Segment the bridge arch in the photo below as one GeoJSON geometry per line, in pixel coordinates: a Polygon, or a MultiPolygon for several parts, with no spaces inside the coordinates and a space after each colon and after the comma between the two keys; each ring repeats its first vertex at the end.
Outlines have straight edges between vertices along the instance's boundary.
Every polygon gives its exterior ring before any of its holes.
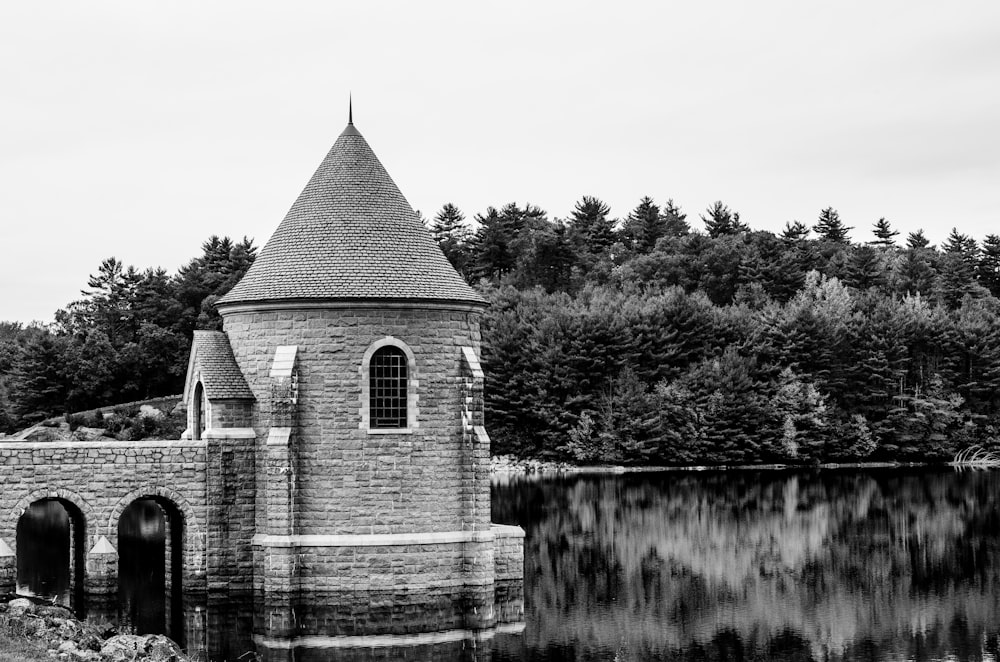
{"type": "MultiPolygon", "coordinates": [[[[7,521],[3,523],[3,528],[7,530],[15,529],[19,520],[31,505],[39,501],[48,500],[56,500],[65,502],[74,507],[82,517],[84,526],[89,537],[93,537],[96,530],[96,510],[89,502],[74,491],[63,488],[40,488],[27,493],[20,498],[6,516],[7,521]]],[[[91,545],[95,542],[96,538],[84,540],[84,544],[91,545]]],[[[16,553],[16,543],[14,549],[16,553]]]]}
{"type": "Polygon", "coordinates": [[[187,574],[193,574],[201,571],[204,562],[206,539],[204,529],[193,505],[181,494],[170,488],[153,484],[148,484],[132,490],[117,500],[109,515],[101,533],[111,540],[116,540],[118,533],[118,525],[122,515],[129,506],[136,501],[145,498],[166,502],[175,509],[181,520],[183,534],[182,553],[187,574]]]}
{"type": "Polygon", "coordinates": [[[147,485],[130,492],[120,499],[110,512],[106,530],[108,538],[116,541],[118,554],[118,596],[120,613],[134,625],[139,633],[164,633],[183,645],[185,639],[183,609],[183,587],[191,557],[200,557],[198,521],[190,503],[176,491],[162,486],[147,485]]]}
{"type": "Polygon", "coordinates": [[[72,491],[63,489],[40,489],[31,492],[20,499],[8,516],[15,532],[14,544],[17,572],[17,585],[43,596],[56,598],[63,590],[54,588],[60,585],[58,566],[65,562],[68,575],[69,606],[83,617],[87,554],[92,534],[93,511],[88,502],[72,491]],[[54,523],[50,518],[55,516],[51,509],[45,510],[45,504],[58,503],[63,513],[54,523]],[[65,516],[65,533],[60,532],[62,525],[56,522],[65,516]],[[39,557],[49,559],[40,563],[48,569],[40,572],[39,557]],[[37,505],[44,509],[31,512],[32,507],[37,505]],[[60,544],[67,544],[60,552],[60,544]],[[59,542],[63,534],[65,543],[59,542]]]}

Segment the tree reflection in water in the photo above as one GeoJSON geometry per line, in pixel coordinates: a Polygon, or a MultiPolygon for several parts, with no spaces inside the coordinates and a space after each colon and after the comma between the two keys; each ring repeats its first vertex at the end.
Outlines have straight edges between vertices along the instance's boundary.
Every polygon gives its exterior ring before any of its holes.
{"type": "Polygon", "coordinates": [[[985,652],[996,653],[1000,618],[1000,514],[1000,473],[957,473],[949,471],[829,471],[767,472],[666,473],[521,481],[494,485],[494,521],[521,524],[527,531],[525,601],[527,626],[522,643],[503,638],[494,645],[494,659],[722,659],[884,659],[892,657],[982,659],[985,652]]]}
{"type": "MultiPolygon", "coordinates": [[[[430,659],[559,662],[565,660],[940,660],[1000,659],[1000,472],[909,469],[868,471],[726,472],[672,472],[497,482],[493,488],[493,521],[522,525],[527,530],[524,593],[526,628],[522,634],[500,634],[482,641],[395,648],[307,648],[293,652],[296,660],[430,659]]],[[[140,501],[123,516],[119,549],[138,563],[132,571],[122,566],[122,594],[152,611],[131,616],[144,630],[163,627],[164,514],[155,502],[140,501]]],[[[44,551],[61,554],[52,562],[68,573],[69,525],[57,503],[32,508],[18,533],[18,550],[40,560],[44,551]],[[41,533],[31,528],[48,519],[54,530],[41,533]],[[21,541],[34,530],[36,543],[21,541]]],[[[209,657],[232,659],[253,647],[245,613],[254,606],[227,603],[187,617],[192,624],[203,618],[209,657]]],[[[264,661],[291,659],[288,649],[259,650],[264,661]]],[[[65,591],[69,575],[49,580],[54,592],[65,591]]]]}

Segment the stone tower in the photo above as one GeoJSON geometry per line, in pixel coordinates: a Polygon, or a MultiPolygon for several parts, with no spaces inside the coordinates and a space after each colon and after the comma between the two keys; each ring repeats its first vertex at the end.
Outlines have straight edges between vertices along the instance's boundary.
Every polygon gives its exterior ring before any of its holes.
{"type": "MultiPolygon", "coordinates": [[[[208,528],[226,548],[209,569],[209,588],[251,581],[271,621],[287,621],[282,634],[291,635],[322,621],[323,634],[367,634],[365,604],[387,623],[396,617],[386,611],[433,613],[435,627],[483,628],[494,624],[494,591],[499,582],[522,579],[523,531],[490,523],[489,439],[483,426],[482,371],[479,363],[481,315],[487,304],[451,266],[358,130],[349,122],[243,279],[217,303],[224,322],[224,333],[201,333],[196,339],[188,376],[189,437],[209,439],[211,468],[207,495],[225,504],[208,528]],[[254,438],[236,439],[232,433],[212,442],[215,428],[244,429],[254,438]]],[[[413,624],[388,627],[389,631],[413,629],[413,624]]]]}

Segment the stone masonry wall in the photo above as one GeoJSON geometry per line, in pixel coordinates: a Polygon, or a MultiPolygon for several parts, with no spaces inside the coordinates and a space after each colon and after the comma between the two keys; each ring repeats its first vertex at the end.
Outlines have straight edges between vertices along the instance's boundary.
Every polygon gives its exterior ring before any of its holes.
{"type": "MultiPolygon", "coordinates": [[[[463,401],[462,346],[480,347],[479,312],[439,310],[357,308],[297,311],[223,313],[225,328],[236,359],[256,397],[257,434],[265,437],[271,417],[269,372],[277,345],[297,345],[298,387],[297,423],[289,443],[289,466],[260,471],[260,481],[285,471],[294,487],[294,533],[314,535],[402,533],[489,529],[488,449],[463,441],[461,418],[463,401]],[[362,359],[369,345],[388,336],[401,340],[413,351],[416,366],[409,378],[417,391],[417,425],[411,434],[369,434],[361,425],[362,359]],[[468,485],[470,475],[478,477],[473,488],[468,485]]],[[[258,484],[257,532],[267,532],[266,485],[258,484]]],[[[257,466],[267,465],[262,456],[257,466]]]]}
{"type": "Polygon", "coordinates": [[[518,526],[500,525],[494,524],[492,528],[494,533],[494,547],[495,577],[497,582],[510,580],[517,581],[522,580],[524,571],[524,530],[518,526]]]}
{"type": "Polygon", "coordinates": [[[252,589],[255,570],[251,543],[254,533],[255,520],[256,456],[256,438],[248,435],[236,436],[242,432],[253,433],[248,428],[240,430],[213,429],[207,431],[207,481],[204,489],[211,501],[207,512],[208,586],[209,590],[233,593],[249,593],[252,589]]]}
{"type": "MultiPolygon", "coordinates": [[[[187,588],[196,588],[204,583],[206,568],[206,441],[145,441],[129,442],[107,441],[84,442],[75,441],[39,443],[0,442],[0,538],[17,553],[16,529],[19,517],[32,502],[48,498],[58,498],[73,505],[82,514],[84,526],[84,551],[88,554],[102,535],[117,549],[118,519],[126,507],[135,500],[147,496],[157,496],[174,504],[184,519],[184,581],[187,588]]],[[[96,567],[88,558],[88,567],[96,567]]]]}
{"type": "Polygon", "coordinates": [[[251,402],[243,400],[212,400],[209,405],[210,418],[207,427],[211,429],[240,428],[251,428],[253,409],[251,402]]]}

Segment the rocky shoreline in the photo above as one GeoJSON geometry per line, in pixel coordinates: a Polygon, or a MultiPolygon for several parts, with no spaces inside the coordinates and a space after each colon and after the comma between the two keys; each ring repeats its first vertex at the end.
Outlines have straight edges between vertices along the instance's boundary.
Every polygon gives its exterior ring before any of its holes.
{"type": "Polygon", "coordinates": [[[0,597],[0,646],[4,640],[26,642],[32,649],[19,652],[19,660],[52,659],[70,662],[191,662],[175,642],[163,635],[137,635],[121,633],[112,626],[80,622],[67,608],[46,604],[40,604],[28,598],[14,596],[8,601],[0,597]]]}
{"type": "Polygon", "coordinates": [[[536,473],[545,473],[566,472],[579,470],[579,468],[567,463],[545,461],[533,459],[520,459],[510,455],[491,456],[490,473],[495,474],[536,473]]]}
{"type": "Polygon", "coordinates": [[[492,475],[505,476],[521,474],[590,473],[618,474],[631,473],[680,472],[723,471],[775,471],[861,469],[887,469],[909,467],[936,466],[953,466],[957,463],[899,462],[867,462],[845,463],[791,464],[709,465],[649,466],[615,465],[576,465],[568,463],[531,459],[520,459],[510,455],[491,456],[490,471],[492,475]]]}

